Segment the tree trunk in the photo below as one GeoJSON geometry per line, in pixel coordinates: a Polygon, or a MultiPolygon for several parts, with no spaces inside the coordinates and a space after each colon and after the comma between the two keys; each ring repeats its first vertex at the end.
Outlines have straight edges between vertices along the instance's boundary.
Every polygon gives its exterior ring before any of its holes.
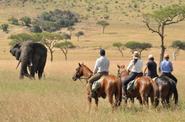
{"type": "Polygon", "coordinates": [[[104,26],[102,29],[102,33],[104,34],[105,28],[104,26]]]}
{"type": "Polygon", "coordinates": [[[118,49],[121,54],[122,58],[123,56],[123,51],[120,49],[118,49]]]}
{"type": "Polygon", "coordinates": [[[177,55],[179,51],[179,50],[180,49],[176,48],[173,53],[173,60],[176,60],[177,55]]]}
{"type": "Polygon", "coordinates": [[[162,61],[164,57],[165,51],[166,47],[165,49],[164,42],[164,36],[162,34],[161,39],[161,48],[160,57],[159,68],[159,72],[161,72],[160,68],[160,64],[162,61]]]}
{"type": "Polygon", "coordinates": [[[66,62],[67,60],[67,55],[68,54],[64,53],[65,57],[66,62]]]}
{"type": "Polygon", "coordinates": [[[52,63],[53,59],[53,53],[52,49],[49,49],[50,53],[50,60],[52,63]]]}

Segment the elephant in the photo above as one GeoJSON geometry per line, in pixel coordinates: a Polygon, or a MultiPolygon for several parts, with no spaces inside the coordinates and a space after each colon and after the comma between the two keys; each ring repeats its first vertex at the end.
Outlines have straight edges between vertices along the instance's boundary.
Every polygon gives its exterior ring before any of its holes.
{"type": "Polygon", "coordinates": [[[38,78],[41,79],[43,74],[47,58],[47,49],[43,44],[30,41],[30,40],[24,42],[15,44],[10,50],[10,53],[19,61],[17,67],[18,67],[21,62],[20,75],[19,73],[19,78],[22,79],[24,78],[24,76],[35,79],[35,73],[38,73],[38,78]],[[29,74],[27,70],[27,69],[29,69],[29,74]]]}

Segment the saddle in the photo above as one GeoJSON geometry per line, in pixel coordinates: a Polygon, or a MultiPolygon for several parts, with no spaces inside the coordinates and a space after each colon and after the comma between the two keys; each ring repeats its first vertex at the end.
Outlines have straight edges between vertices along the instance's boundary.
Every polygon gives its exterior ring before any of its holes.
{"type": "Polygon", "coordinates": [[[136,86],[135,81],[136,80],[134,80],[130,81],[127,85],[127,92],[130,93],[134,90],[136,86]]]}

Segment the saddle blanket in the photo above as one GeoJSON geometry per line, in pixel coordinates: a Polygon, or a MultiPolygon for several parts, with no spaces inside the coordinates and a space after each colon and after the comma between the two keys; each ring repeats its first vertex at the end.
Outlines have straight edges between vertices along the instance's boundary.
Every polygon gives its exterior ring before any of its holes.
{"type": "Polygon", "coordinates": [[[133,80],[129,82],[127,86],[127,92],[132,92],[135,88],[135,80],[133,80]]]}
{"type": "Polygon", "coordinates": [[[99,80],[94,82],[92,86],[92,90],[96,90],[95,91],[99,88],[101,87],[101,79],[99,80]]]}

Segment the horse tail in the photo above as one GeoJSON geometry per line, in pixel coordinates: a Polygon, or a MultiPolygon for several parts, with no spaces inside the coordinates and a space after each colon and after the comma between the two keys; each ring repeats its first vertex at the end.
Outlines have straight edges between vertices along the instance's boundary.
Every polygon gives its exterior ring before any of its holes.
{"type": "Polygon", "coordinates": [[[176,105],[178,102],[178,92],[176,86],[176,84],[172,84],[172,88],[174,96],[175,102],[176,105]]]}
{"type": "Polygon", "coordinates": [[[157,107],[159,103],[159,88],[156,81],[151,79],[152,80],[150,80],[152,85],[153,91],[154,102],[154,106],[157,107]]]}

